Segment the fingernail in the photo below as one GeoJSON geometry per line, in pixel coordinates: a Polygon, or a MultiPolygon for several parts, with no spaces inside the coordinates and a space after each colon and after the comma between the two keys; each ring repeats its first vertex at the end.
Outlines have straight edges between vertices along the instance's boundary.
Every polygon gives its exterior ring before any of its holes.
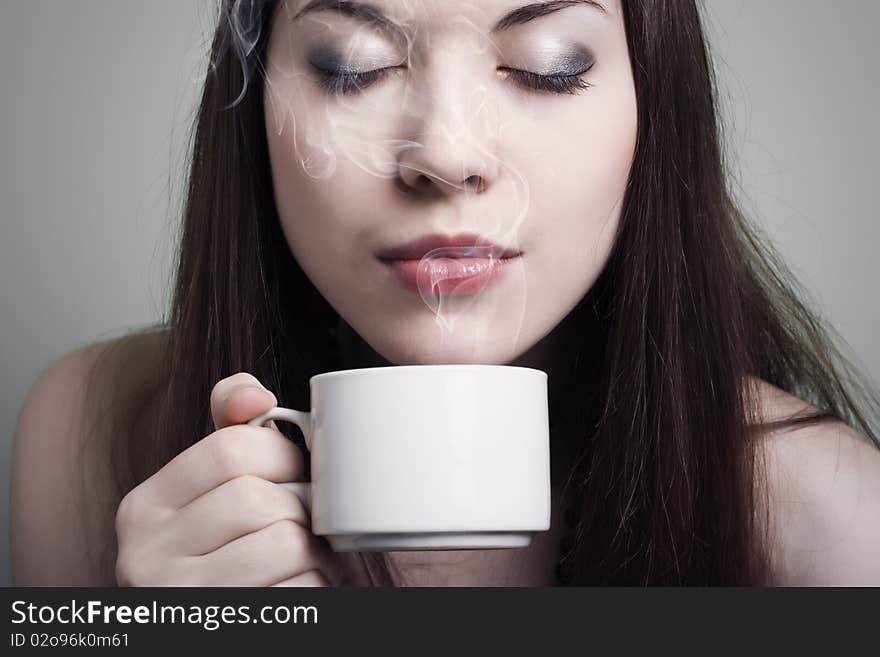
{"type": "Polygon", "coordinates": [[[232,395],[242,391],[249,390],[257,390],[266,392],[270,392],[262,387],[258,385],[248,384],[237,386],[225,394],[222,400],[224,402],[228,401],[232,395]]]}

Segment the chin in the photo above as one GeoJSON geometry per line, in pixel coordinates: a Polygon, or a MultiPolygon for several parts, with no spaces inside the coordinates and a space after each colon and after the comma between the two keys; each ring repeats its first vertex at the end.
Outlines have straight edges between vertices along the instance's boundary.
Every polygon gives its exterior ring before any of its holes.
{"type": "Polygon", "coordinates": [[[497,342],[490,340],[486,344],[476,345],[465,340],[458,340],[450,339],[444,344],[421,341],[394,345],[380,352],[389,362],[400,365],[479,364],[503,365],[513,361],[518,353],[502,348],[497,342]]]}
{"type": "Polygon", "coordinates": [[[379,312],[365,316],[353,317],[350,325],[372,349],[376,354],[389,363],[397,365],[442,364],[485,364],[500,365],[512,362],[525,351],[530,332],[523,327],[519,312],[510,317],[500,314],[483,313],[479,316],[458,316],[447,326],[425,308],[401,312],[397,309],[382,308],[379,312]]]}

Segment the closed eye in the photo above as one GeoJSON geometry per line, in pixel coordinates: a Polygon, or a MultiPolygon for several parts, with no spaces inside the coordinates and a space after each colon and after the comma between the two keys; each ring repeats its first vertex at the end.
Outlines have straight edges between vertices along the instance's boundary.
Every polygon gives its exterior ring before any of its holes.
{"type": "Polygon", "coordinates": [[[339,69],[332,71],[325,70],[315,67],[318,85],[327,92],[339,95],[345,95],[356,94],[385,76],[396,67],[388,67],[365,72],[352,73],[339,69]]]}
{"type": "MultiPolygon", "coordinates": [[[[317,74],[317,84],[326,92],[338,95],[351,95],[359,93],[388,75],[391,71],[403,67],[393,66],[365,72],[352,73],[341,69],[330,71],[314,67],[317,74]]],[[[520,84],[528,89],[543,92],[574,94],[593,86],[583,78],[590,68],[575,74],[557,74],[545,75],[517,69],[504,68],[498,69],[506,72],[520,84]]]]}
{"type": "Polygon", "coordinates": [[[507,71],[528,89],[557,93],[575,94],[592,86],[590,82],[583,79],[589,68],[576,74],[555,74],[545,75],[517,69],[500,69],[507,71]]]}

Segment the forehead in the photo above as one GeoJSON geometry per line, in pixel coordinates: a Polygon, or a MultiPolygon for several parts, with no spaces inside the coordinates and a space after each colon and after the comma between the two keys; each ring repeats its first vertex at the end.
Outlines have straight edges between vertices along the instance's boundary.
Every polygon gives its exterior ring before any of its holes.
{"type": "Polygon", "coordinates": [[[488,0],[285,0],[285,7],[292,21],[299,21],[318,14],[343,16],[362,22],[393,29],[407,26],[415,23],[444,25],[450,22],[473,22],[493,33],[502,32],[545,16],[578,13],[588,13],[606,19],[612,15],[614,0],[488,0]]]}

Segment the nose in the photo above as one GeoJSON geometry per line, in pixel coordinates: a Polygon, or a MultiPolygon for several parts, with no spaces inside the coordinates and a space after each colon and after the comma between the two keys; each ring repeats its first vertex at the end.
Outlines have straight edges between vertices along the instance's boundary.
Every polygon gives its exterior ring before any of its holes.
{"type": "Polygon", "coordinates": [[[432,95],[429,102],[420,106],[410,117],[410,145],[400,150],[398,159],[399,183],[409,192],[426,196],[450,195],[460,193],[483,194],[491,188],[498,174],[498,158],[495,152],[497,140],[497,122],[487,116],[485,95],[460,84],[447,86],[432,95]]]}

